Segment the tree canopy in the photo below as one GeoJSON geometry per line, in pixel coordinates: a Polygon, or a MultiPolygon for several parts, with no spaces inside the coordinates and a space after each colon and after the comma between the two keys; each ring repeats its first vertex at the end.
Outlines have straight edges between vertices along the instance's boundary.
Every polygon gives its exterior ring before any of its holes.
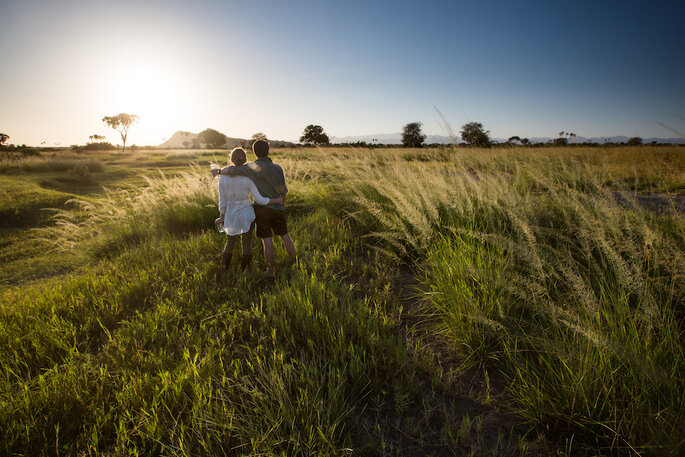
{"type": "Polygon", "coordinates": [[[207,128],[198,134],[198,140],[202,143],[206,145],[211,148],[220,148],[225,146],[227,138],[224,134],[213,129],[207,128]]]}
{"type": "Polygon", "coordinates": [[[254,141],[260,141],[258,140],[268,141],[267,135],[265,133],[261,132],[256,132],[258,133],[253,134],[251,138],[254,141]]]}
{"type": "Polygon", "coordinates": [[[492,143],[489,136],[490,132],[485,130],[482,123],[475,122],[471,122],[462,126],[460,133],[462,140],[472,146],[485,147],[490,147],[492,143]]]}
{"type": "Polygon", "coordinates": [[[121,113],[115,116],[107,116],[103,117],[102,121],[107,125],[120,133],[123,143],[122,148],[122,152],[124,152],[127,138],[128,130],[132,124],[136,123],[139,119],[138,115],[123,113],[121,113]]]}
{"type": "Polygon", "coordinates": [[[316,125],[308,125],[304,130],[303,134],[300,138],[300,142],[306,145],[326,145],[331,144],[328,135],[324,131],[322,126],[316,125]]]}
{"type": "Polygon", "coordinates": [[[8,135],[4,133],[0,133],[0,145],[2,145],[9,139],[9,135],[8,135]]]}
{"type": "Polygon", "coordinates": [[[402,138],[402,142],[405,147],[414,147],[419,148],[423,146],[426,136],[422,132],[422,123],[419,122],[407,123],[403,128],[402,138]]]}

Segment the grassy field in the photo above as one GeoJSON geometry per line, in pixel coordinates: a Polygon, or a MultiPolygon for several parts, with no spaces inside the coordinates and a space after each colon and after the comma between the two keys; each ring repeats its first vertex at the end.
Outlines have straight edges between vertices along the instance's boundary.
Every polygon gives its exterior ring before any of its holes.
{"type": "Polygon", "coordinates": [[[287,204],[289,229],[298,249],[299,263],[292,266],[278,241],[276,281],[263,282],[261,257],[243,274],[220,275],[219,256],[224,240],[211,224],[217,215],[217,182],[209,178],[208,163],[225,163],[226,151],[152,151],[78,154],[60,151],[0,165],[0,455],[529,455],[682,455],[685,451],[685,151],[678,147],[646,147],[509,149],[297,149],[272,151],[272,159],[283,166],[290,191],[287,204]]]}

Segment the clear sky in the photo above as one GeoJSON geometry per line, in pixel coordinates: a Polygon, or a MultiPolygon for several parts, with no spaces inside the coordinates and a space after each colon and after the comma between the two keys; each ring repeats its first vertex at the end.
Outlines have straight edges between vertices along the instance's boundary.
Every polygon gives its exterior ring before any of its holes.
{"type": "Polygon", "coordinates": [[[14,144],[84,144],[92,134],[104,134],[114,143],[121,142],[117,133],[101,124],[102,117],[123,112],[138,114],[141,121],[130,130],[128,144],[158,144],[177,130],[198,132],[210,126],[232,137],[248,137],[261,130],[271,139],[297,140],[307,124],[319,124],[333,137],[399,132],[407,122],[421,121],[428,134],[442,134],[436,106],[456,130],[467,121],[479,121],[497,138],[552,136],[563,130],[582,136],[674,136],[657,122],[682,127],[685,105],[685,2],[679,1],[372,1],[271,1],[255,0],[195,1],[0,0],[0,129],[14,144]]]}

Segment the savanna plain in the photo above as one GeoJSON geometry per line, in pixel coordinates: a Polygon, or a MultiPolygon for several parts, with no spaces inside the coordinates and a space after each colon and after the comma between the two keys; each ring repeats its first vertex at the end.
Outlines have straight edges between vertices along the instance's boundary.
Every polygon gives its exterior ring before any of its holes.
{"type": "Polygon", "coordinates": [[[227,150],[157,150],[80,152],[43,150],[39,156],[0,161],[0,455],[153,455],[176,456],[229,455],[471,455],[476,456],[685,455],[685,149],[673,146],[628,147],[377,149],[331,148],[275,149],[270,156],[283,167],[290,191],[286,204],[290,233],[298,248],[299,262],[293,266],[278,241],[275,280],[263,280],[264,260],[259,255],[246,272],[221,273],[219,260],[224,238],[213,226],[217,211],[217,183],[209,174],[209,162],[226,163],[227,150]]]}

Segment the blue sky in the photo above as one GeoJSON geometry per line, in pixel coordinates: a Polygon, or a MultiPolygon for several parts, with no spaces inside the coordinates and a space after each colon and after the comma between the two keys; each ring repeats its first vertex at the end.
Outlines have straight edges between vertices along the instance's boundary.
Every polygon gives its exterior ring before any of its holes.
{"type": "Polygon", "coordinates": [[[131,129],[128,143],[157,144],[177,130],[199,131],[210,126],[231,136],[248,137],[261,130],[274,139],[297,140],[308,123],[320,124],[333,137],[398,132],[408,122],[423,121],[425,133],[442,134],[436,106],[456,129],[468,121],[480,121],[496,138],[552,136],[563,130],[582,136],[672,136],[658,121],[680,128],[685,109],[685,34],[681,26],[685,11],[682,2],[486,1],[481,2],[325,1],[76,1],[2,0],[0,17],[0,131],[10,135],[10,143],[83,144],[96,132],[117,143],[117,133],[102,126],[101,117],[124,111],[140,115],[140,123],[131,129]]]}

